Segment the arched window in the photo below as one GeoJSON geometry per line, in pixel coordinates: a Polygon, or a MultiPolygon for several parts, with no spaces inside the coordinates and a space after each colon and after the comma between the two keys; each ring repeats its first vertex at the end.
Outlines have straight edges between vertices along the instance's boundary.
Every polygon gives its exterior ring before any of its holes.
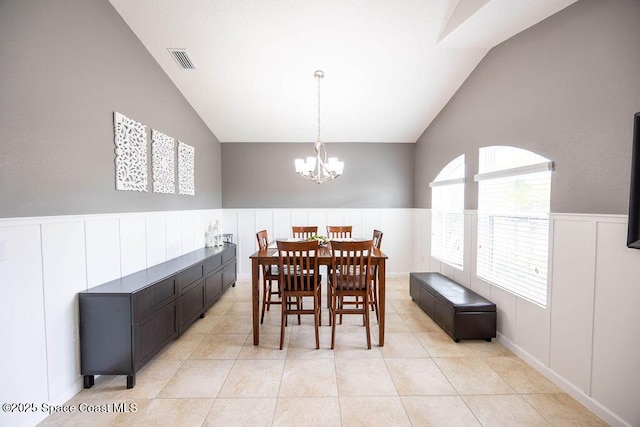
{"type": "Polygon", "coordinates": [[[464,155],[461,155],[445,166],[430,185],[432,189],[432,202],[431,253],[435,258],[459,268],[463,268],[464,234],[464,178],[465,170],[464,155]]]}
{"type": "Polygon", "coordinates": [[[479,174],[473,178],[479,182],[478,205],[478,231],[477,276],[485,280],[541,305],[547,304],[548,243],[551,176],[554,164],[547,159],[532,152],[514,147],[502,146],[480,148],[479,157],[479,174]]]}

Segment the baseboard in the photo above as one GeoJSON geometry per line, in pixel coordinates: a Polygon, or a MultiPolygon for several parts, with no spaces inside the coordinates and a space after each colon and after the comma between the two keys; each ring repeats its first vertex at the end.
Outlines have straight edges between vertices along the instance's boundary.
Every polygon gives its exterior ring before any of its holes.
{"type": "Polygon", "coordinates": [[[497,335],[497,340],[503,345],[568,394],[594,413],[612,427],[633,427],[629,423],[622,419],[600,403],[587,395],[573,384],[543,364],[533,356],[498,332],[497,335]]]}

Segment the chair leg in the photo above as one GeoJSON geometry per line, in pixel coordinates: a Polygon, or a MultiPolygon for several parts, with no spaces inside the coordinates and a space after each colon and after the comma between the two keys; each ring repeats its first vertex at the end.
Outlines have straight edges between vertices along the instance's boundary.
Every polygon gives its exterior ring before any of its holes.
{"type": "Polygon", "coordinates": [[[264,298],[267,300],[267,311],[269,311],[271,303],[272,297],[272,283],[270,279],[268,282],[267,288],[268,290],[268,298],[264,298]]]}
{"type": "Polygon", "coordinates": [[[371,345],[370,326],[369,309],[368,298],[368,294],[365,294],[364,314],[365,326],[366,330],[367,346],[368,349],[371,349],[371,345]]]}
{"type": "Polygon", "coordinates": [[[372,299],[373,311],[374,309],[376,315],[376,319],[379,324],[379,312],[378,307],[377,286],[377,277],[374,277],[372,292],[371,296],[373,297],[372,299]]]}
{"type": "Polygon", "coordinates": [[[331,344],[331,349],[334,349],[335,345],[335,336],[336,320],[336,316],[338,297],[334,294],[332,297],[331,314],[332,319],[331,322],[332,327],[331,344]]]}
{"type": "Polygon", "coordinates": [[[318,293],[314,296],[314,317],[315,333],[316,345],[316,349],[320,349],[319,340],[319,336],[320,314],[320,306],[321,302],[320,293],[318,289],[318,293]]]}
{"type": "Polygon", "coordinates": [[[285,326],[287,315],[287,303],[285,299],[285,298],[282,299],[281,310],[281,327],[280,346],[280,350],[283,350],[285,331],[285,326]]]}
{"type": "Polygon", "coordinates": [[[263,296],[262,307],[261,318],[260,323],[262,324],[264,319],[266,304],[267,306],[267,301],[268,295],[266,279],[263,283],[263,296]]]}

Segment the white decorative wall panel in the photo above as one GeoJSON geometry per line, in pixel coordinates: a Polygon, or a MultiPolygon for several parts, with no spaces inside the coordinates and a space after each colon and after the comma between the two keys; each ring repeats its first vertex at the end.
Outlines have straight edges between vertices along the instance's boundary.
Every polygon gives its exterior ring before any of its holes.
{"type": "Polygon", "coordinates": [[[604,220],[597,223],[597,243],[595,304],[594,313],[592,389],[592,396],[631,425],[636,426],[640,425],[640,343],[639,337],[640,323],[640,311],[637,306],[640,301],[640,250],[626,248],[626,223],[604,220]]]}
{"type": "Polygon", "coordinates": [[[115,145],[116,187],[117,190],[135,191],[147,191],[147,137],[146,126],[117,112],[114,112],[114,139],[115,145]]]}
{"type": "Polygon", "coordinates": [[[175,144],[174,139],[156,130],[152,130],[152,159],[153,181],[153,191],[158,193],[175,194],[175,144]]]}
{"type": "Polygon", "coordinates": [[[178,174],[179,194],[186,195],[194,195],[195,193],[195,148],[180,141],[178,141],[178,174]]]}
{"type": "Polygon", "coordinates": [[[48,223],[41,225],[44,293],[44,307],[46,315],[46,325],[47,359],[49,398],[53,402],[62,403],[68,399],[69,394],[75,394],[80,377],[79,326],[77,293],[87,289],[85,234],[84,224],[81,220],[72,222],[48,223]],[[60,248],[63,241],[64,247],[60,248]]]}
{"type": "Polygon", "coordinates": [[[550,349],[550,367],[589,395],[591,388],[591,368],[595,271],[595,256],[596,250],[595,227],[593,221],[570,217],[566,219],[553,219],[553,263],[550,273],[552,284],[549,294],[552,303],[550,349]]]}
{"type": "MultiPolygon", "coordinates": [[[[360,236],[364,238],[370,238],[373,236],[372,231],[374,229],[369,229],[365,230],[362,226],[362,210],[348,210],[343,212],[343,220],[345,225],[352,225],[353,236],[360,236]]],[[[384,241],[384,235],[383,237],[383,243],[384,241]]]]}

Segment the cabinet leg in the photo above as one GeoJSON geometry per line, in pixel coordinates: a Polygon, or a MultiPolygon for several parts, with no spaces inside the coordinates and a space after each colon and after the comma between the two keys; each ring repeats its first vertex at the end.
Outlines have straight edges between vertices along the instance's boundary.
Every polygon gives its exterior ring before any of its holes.
{"type": "Polygon", "coordinates": [[[90,388],[93,386],[95,382],[94,375],[84,375],[83,380],[84,384],[84,388],[90,388]]]}
{"type": "Polygon", "coordinates": [[[204,319],[205,317],[205,313],[203,312],[199,317],[200,319],[204,319]]]}
{"type": "Polygon", "coordinates": [[[134,387],[135,385],[135,374],[133,375],[128,375],[127,378],[127,389],[130,389],[134,387]]]}

